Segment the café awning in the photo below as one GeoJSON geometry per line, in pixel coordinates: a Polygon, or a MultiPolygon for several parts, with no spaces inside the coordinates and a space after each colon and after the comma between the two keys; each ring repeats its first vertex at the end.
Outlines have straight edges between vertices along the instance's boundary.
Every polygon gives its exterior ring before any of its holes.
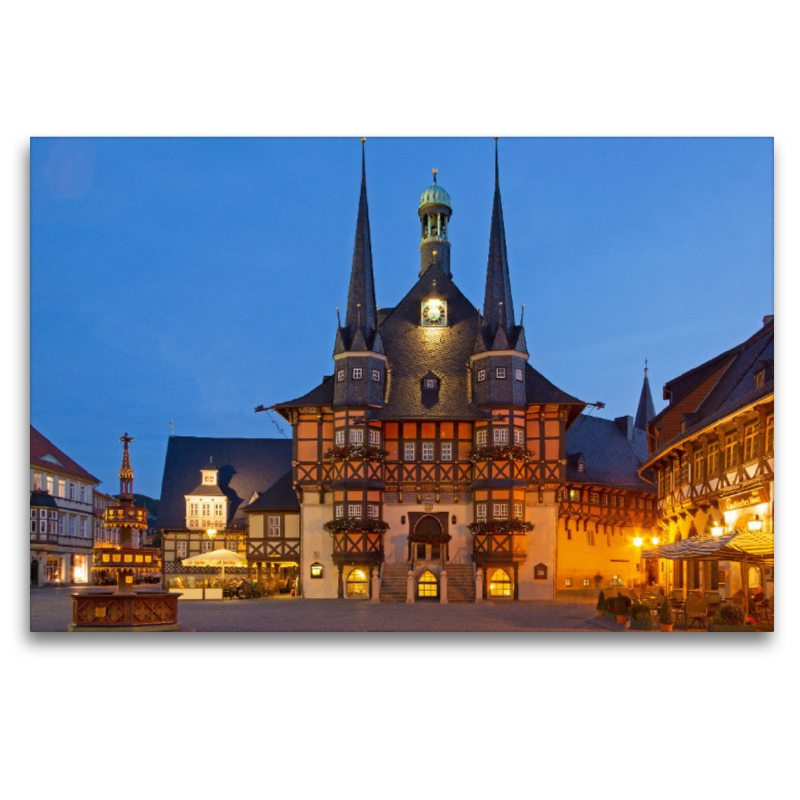
{"type": "Polygon", "coordinates": [[[643,558],[663,558],[673,560],[725,560],[739,562],[746,561],[752,563],[772,563],[774,559],[774,534],[745,530],[735,530],[717,537],[709,534],[693,537],[667,544],[657,546],[642,552],[643,558]]]}

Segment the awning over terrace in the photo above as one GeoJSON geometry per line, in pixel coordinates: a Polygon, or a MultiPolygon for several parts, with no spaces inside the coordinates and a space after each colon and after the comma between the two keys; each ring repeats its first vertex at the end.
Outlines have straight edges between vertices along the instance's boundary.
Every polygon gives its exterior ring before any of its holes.
{"type": "Polygon", "coordinates": [[[708,535],[693,537],[645,550],[641,555],[645,558],[663,558],[673,560],[724,560],[737,562],[762,563],[774,563],[774,534],[745,530],[735,530],[720,536],[708,535]]]}

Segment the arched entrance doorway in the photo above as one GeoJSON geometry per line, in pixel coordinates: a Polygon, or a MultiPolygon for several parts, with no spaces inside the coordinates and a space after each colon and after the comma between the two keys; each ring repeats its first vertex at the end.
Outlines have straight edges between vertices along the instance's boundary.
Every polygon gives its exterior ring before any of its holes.
{"type": "Polygon", "coordinates": [[[435,515],[425,514],[416,521],[409,536],[410,554],[410,561],[434,561],[447,560],[447,543],[451,537],[445,531],[440,520],[435,515]]]}
{"type": "Polygon", "coordinates": [[[38,585],[39,579],[39,566],[38,559],[32,558],[30,566],[30,578],[31,584],[38,585]]]}
{"type": "Polygon", "coordinates": [[[490,572],[488,591],[488,596],[492,598],[511,598],[513,595],[513,584],[509,574],[505,569],[499,568],[490,572]]]}
{"type": "Polygon", "coordinates": [[[346,596],[349,598],[367,598],[369,594],[368,577],[366,572],[359,567],[350,571],[347,577],[346,586],[346,596]]]}
{"type": "Polygon", "coordinates": [[[423,601],[439,601],[439,582],[435,574],[430,570],[425,570],[420,576],[417,583],[417,599],[423,601]]]}

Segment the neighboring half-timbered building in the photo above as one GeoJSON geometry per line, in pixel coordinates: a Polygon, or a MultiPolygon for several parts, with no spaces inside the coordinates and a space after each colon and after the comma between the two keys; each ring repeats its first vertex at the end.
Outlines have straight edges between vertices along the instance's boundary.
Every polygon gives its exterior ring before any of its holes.
{"type": "MultiPolygon", "coordinates": [[[[766,316],[761,329],[744,342],[665,384],[664,397],[669,406],[652,418],[648,427],[650,451],[640,470],[653,472],[657,490],[659,518],[665,544],[697,536],[723,535],[735,530],[751,530],[773,535],[774,481],[774,316],[766,316]]],[[[662,562],[669,572],[670,585],[680,589],[719,591],[724,598],[742,589],[742,577],[739,569],[731,569],[731,561],[710,558],[706,560],[683,560],[662,562]]],[[[767,595],[772,595],[773,566],[763,563],[751,565],[747,578],[750,589],[760,585],[767,595]]]]}

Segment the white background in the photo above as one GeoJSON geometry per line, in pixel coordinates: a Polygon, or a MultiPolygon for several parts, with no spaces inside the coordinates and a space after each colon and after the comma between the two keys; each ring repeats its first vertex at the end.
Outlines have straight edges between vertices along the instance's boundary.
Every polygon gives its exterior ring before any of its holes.
{"type": "MultiPolygon", "coordinates": [[[[3,335],[10,382],[4,393],[4,442],[14,442],[3,460],[3,499],[15,500],[5,536],[15,557],[5,567],[4,696],[8,785],[28,794],[135,796],[148,791],[175,796],[404,796],[473,797],[552,793],[570,797],[765,797],[784,785],[797,713],[793,507],[781,498],[797,477],[792,458],[778,456],[778,633],[759,637],[534,635],[346,635],[82,637],[28,634],[26,523],[28,388],[28,139],[48,135],[644,135],[775,136],[776,284],[781,396],[778,431],[781,453],[797,452],[790,400],[794,396],[798,197],[797,26],[788,3],[694,2],[450,3],[168,3],[33,2],[6,7],[2,22],[2,117],[3,335]],[[123,708],[99,698],[115,686],[123,708]],[[207,691],[220,700],[192,700],[207,691]]],[[[725,308],[710,308],[724,325],[725,308]]]]}

